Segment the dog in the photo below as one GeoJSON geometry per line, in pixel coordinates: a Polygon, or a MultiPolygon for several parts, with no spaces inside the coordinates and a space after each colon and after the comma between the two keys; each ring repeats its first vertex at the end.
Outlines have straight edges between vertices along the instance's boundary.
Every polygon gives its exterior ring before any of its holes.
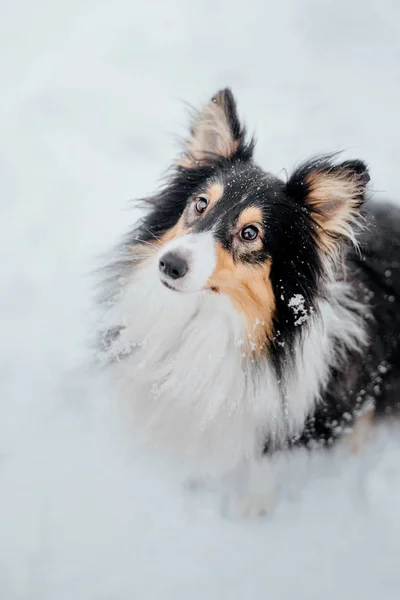
{"type": "Polygon", "coordinates": [[[364,431],[374,416],[395,411],[400,401],[400,210],[390,204],[374,203],[368,190],[370,178],[366,164],[360,160],[338,161],[337,155],[323,155],[303,163],[285,181],[263,170],[253,161],[254,142],[239,119],[235,100],[230,89],[221,90],[196,114],[182,152],[173,165],[164,188],[142,202],[144,216],[114,252],[105,276],[101,302],[104,309],[100,331],[101,351],[117,395],[129,405],[136,434],[189,466],[195,472],[222,476],[240,469],[247,473],[238,501],[241,515],[265,514],[275,502],[270,465],[274,456],[301,447],[326,447],[350,432],[364,431]]]}

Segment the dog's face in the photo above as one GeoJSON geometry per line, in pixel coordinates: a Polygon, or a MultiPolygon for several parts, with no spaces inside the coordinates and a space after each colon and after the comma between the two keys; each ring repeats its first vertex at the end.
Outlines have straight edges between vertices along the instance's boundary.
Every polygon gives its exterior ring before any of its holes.
{"type": "Polygon", "coordinates": [[[282,336],[304,321],[312,310],[312,304],[329,258],[333,258],[345,241],[354,237],[354,224],[368,178],[365,165],[360,161],[349,161],[336,166],[328,159],[313,160],[302,166],[285,182],[261,170],[252,160],[253,142],[247,143],[244,129],[239,122],[233,97],[229,90],[220,91],[196,116],[185,151],[178,164],[174,178],[161,194],[153,200],[153,209],[143,224],[140,239],[155,244],[160,284],[168,288],[172,294],[206,293],[227,295],[236,309],[245,315],[255,350],[260,350],[282,336]]]}
{"type": "Polygon", "coordinates": [[[165,233],[159,256],[160,283],[177,293],[195,293],[204,290],[228,295],[235,307],[244,312],[253,325],[257,320],[264,323],[264,328],[271,332],[275,300],[270,277],[271,263],[274,252],[273,244],[274,228],[272,224],[278,219],[282,204],[286,202],[284,186],[279,180],[266,174],[252,164],[239,164],[232,166],[227,166],[204,180],[188,199],[182,214],[174,227],[165,233]]]}

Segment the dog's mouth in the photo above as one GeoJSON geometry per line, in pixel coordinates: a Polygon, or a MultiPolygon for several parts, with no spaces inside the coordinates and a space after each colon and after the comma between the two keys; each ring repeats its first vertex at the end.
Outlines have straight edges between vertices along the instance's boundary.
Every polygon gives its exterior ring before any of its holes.
{"type": "MultiPolygon", "coordinates": [[[[173,286],[167,281],[163,279],[160,279],[161,283],[168,289],[174,292],[176,292],[181,294],[188,293],[184,290],[180,289],[173,286]]],[[[220,290],[215,286],[207,286],[202,289],[198,290],[198,292],[204,292],[215,293],[219,294],[220,290]]]]}
{"type": "Polygon", "coordinates": [[[178,290],[180,289],[174,287],[169,283],[163,279],[160,279],[162,284],[167,288],[170,290],[175,292],[182,293],[182,290],[178,290]]]}

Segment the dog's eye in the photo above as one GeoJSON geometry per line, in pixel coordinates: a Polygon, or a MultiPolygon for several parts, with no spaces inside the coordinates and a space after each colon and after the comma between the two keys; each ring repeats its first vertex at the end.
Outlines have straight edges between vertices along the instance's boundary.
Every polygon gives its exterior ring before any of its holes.
{"type": "Polygon", "coordinates": [[[257,227],[253,225],[248,225],[241,230],[240,234],[243,240],[248,241],[253,241],[258,237],[259,233],[259,231],[257,227]]]}
{"type": "Polygon", "coordinates": [[[195,205],[196,211],[200,214],[204,213],[208,205],[208,200],[207,198],[203,196],[200,196],[196,198],[195,205]]]}

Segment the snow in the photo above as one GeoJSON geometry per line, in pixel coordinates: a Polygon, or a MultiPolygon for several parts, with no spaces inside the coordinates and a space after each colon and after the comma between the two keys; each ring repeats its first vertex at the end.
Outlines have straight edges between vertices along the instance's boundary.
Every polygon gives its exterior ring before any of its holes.
{"type": "Polygon", "coordinates": [[[305,297],[301,294],[296,294],[289,299],[288,305],[293,311],[295,318],[294,325],[299,326],[303,324],[307,320],[309,316],[305,307],[305,297]]]}
{"type": "Polygon", "coordinates": [[[85,339],[93,324],[89,273],[97,264],[94,258],[109,248],[135,217],[125,210],[128,200],[150,192],[177,149],[175,134],[182,135],[186,121],[182,100],[195,104],[207,99],[220,87],[232,85],[251,131],[258,132],[257,160],[278,175],[315,152],[345,149],[346,154],[368,160],[375,189],[400,198],[398,175],[400,130],[397,117],[400,91],[398,72],[400,6],[394,0],[320,3],[315,0],[273,2],[260,0],[183,2],[72,0],[52,3],[45,0],[3,0],[0,27],[0,155],[2,284],[0,290],[0,370],[0,596],[2,600],[119,600],[255,598],[394,599],[399,595],[400,518],[400,444],[397,425],[381,428],[363,455],[349,458],[342,449],[327,456],[296,455],[290,462],[277,511],[264,521],[236,522],[220,518],[212,492],[193,497],[180,491],[178,475],[171,466],[140,455],[128,442],[116,408],[100,384],[87,376],[85,339]]]}

